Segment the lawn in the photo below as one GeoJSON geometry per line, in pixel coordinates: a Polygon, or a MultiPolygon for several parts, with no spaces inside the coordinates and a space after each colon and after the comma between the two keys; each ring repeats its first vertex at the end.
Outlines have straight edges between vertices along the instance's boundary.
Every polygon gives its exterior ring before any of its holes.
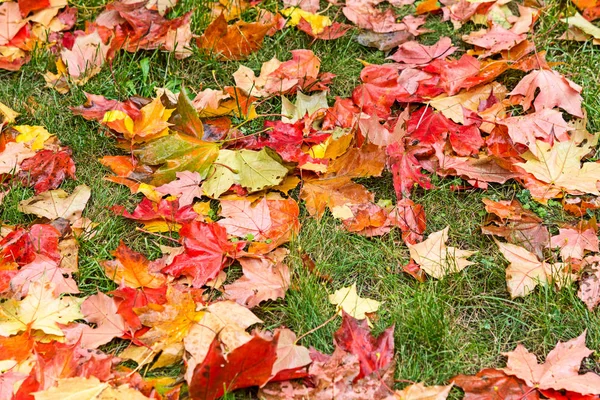
{"type": "MultiPolygon", "coordinates": [[[[394,336],[397,389],[409,382],[423,382],[428,385],[447,384],[456,374],[474,374],[484,368],[504,368],[507,359],[501,353],[513,350],[519,342],[542,358],[560,341],[572,339],[587,329],[587,347],[600,351],[600,313],[590,311],[578,297],[576,284],[558,290],[552,286],[541,286],[525,297],[511,299],[506,286],[506,261],[491,237],[480,232],[487,215],[482,199],[517,200],[541,217],[552,234],[557,234],[559,226],[580,220],[565,212],[559,200],[544,205],[535,201],[521,185],[511,180],[504,184],[491,183],[488,189],[452,190],[466,183],[459,178],[432,176],[433,189],[414,188],[411,199],[424,207],[427,219],[426,236],[450,225],[449,245],[474,251],[473,263],[462,272],[420,282],[401,270],[411,257],[398,229],[380,237],[369,238],[346,231],[340,221],[327,212],[320,221],[310,216],[300,201],[302,230],[288,245],[292,283],[284,299],[263,303],[253,311],[270,330],[284,325],[300,335],[312,331],[298,343],[329,354],[334,350],[333,333],[340,327],[341,317],[328,322],[336,310],[327,295],[356,282],[360,296],[378,300],[382,305],[373,320],[375,336],[395,324],[394,336]],[[303,259],[313,259],[318,273],[308,270],[303,259]]],[[[292,49],[311,49],[322,61],[321,71],[336,73],[327,98],[331,106],[336,96],[348,97],[360,82],[360,73],[365,63],[382,64],[389,54],[357,44],[358,29],[332,41],[314,41],[296,28],[286,27],[272,37],[266,37],[263,47],[243,61],[221,61],[198,52],[181,61],[164,51],[119,52],[112,62],[82,86],[73,85],[66,96],[46,87],[42,74],[53,65],[54,57],[44,50],[34,50],[31,61],[17,72],[0,71],[0,101],[20,113],[19,125],[42,125],[72,149],[78,180],[67,180],[60,186],[68,192],[83,182],[93,191],[84,215],[98,224],[94,237],[81,237],[77,283],[84,296],[116,289],[117,285],[105,275],[101,262],[110,259],[120,241],[151,259],[161,256],[159,245],[172,245],[172,241],[136,229],[136,223],[115,215],[109,208],[117,203],[131,210],[144,196],[131,194],[127,188],[102,179],[110,172],[97,161],[102,156],[124,154],[104,126],[72,114],[68,108],[84,104],[85,92],[123,101],[133,95],[152,97],[157,86],[178,92],[183,86],[193,93],[203,89],[234,85],[232,75],[241,63],[256,71],[269,59],[288,60],[292,49]]],[[[544,51],[556,70],[581,86],[590,133],[600,130],[600,84],[597,73],[600,62],[600,48],[590,43],[557,40],[567,28],[559,19],[574,8],[569,2],[548,0],[531,37],[538,51],[544,51]]],[[[34,191],[15,182],[0,209],[0,219],[4,225],[29,225],[35,218],[16,211],[19,202],[32,196],[34,191]]],[[[457,30],[438,16],[429,16],[425,27],[432,30],[416,39],[430,46],[443,36],[449,36],[455,44],[476,27],[470,22],[457,30]]],[[[200,34],[210,22],[204,6],[193,0],[182,0],[168,15],[177,16],[194,9],[192,31],[200,34]]],[[[396,200],[391,175],[387,172],[381,177],[358,180],[380,199],[396,200]]],[[[83,28],[85,19],[93,19],[102,9],[105,2],[74,0],[79,12],[77,27],[83,28]]],[[[160,369],[141,368],[143,376],[179,376],[183,363],[160,369]]],[[[261,114],[280,114],[281,101],[275,96],[260,106],[261,114]]],[[[525,73],[512,71],[502,74],[497,80],[512,89],[525,73]]],[[[117,354],[129,343],[118,339],[103,347],[106,352],[117,354]]],[[[600,359],[596,354],[586,360],[583,369],[600,372],[600,359]]],[[[246,125],[247,132],[261,129],[264,118],[276,120],[278,116],[267,116],[246,125]]],[[[251,398],[256,392],[255,388],[230,394],[228,398],[251,398]]],[[[272,0],[267,0],[260,6],[273,11],[283,6],[272,0]]],[[[337,21],[346,21],[336,6],[327,11],[337,21]]],[[[401,16],[414,13],[414,5],[400,7],[401,16]]],[[[250,9],[242,16],[249,21],[254,20],[257,11],[250,9]]],[[[241,276],[241,267],[232,266],[230,277],[241,276]]],[[[450,398],[461,398],[462,392],[454,388],[450,398]]],[[[458,55],[466,49],[462,42],[458,55]]],[[[290,193],[298,200],[298,190],[290,193]]]]}

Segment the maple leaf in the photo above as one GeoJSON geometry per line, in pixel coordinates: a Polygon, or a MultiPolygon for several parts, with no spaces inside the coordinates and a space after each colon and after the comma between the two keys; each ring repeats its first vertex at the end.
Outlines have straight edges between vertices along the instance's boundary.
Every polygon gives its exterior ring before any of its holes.
{"type": "MultiPolygon", "coordinates": [[[[152,328],[138,338],[145,346],[140,348],[143,352],[141,358],[136,360],[140,365],[152,361],[154,353],[163,352],[154,364],[154,368],[165,366],[180,360],[183,348],[183,341],[188,335],[196,324],[203,319],[205,312],[197,309],[196,303],[189,292],[184,292],[173,286],[168,286],[166,294],[166,302],[160,305],[150,304],[134,309],[143,325],[152,328]]],[[[120,357],[129,358],[126,350],[120,357]]]]}
{"type": "Polygon", "coordinates": [[[528,110],[531,106],[532,102],[536,111],[540,111],[544,108],[549,108],[560,107],[572,115],[578,117],[583,118],[583,112],[581,106],[582,98],[580,94],[582,88],[573,82],[565,78],[556,71],[545,69],[541,69],[532,72],[523,78],[515,88],[510,93],[511,96],[520,96],[519,103],[523,105],[524,110],[528,110]],[[539,95],[535,95],[537,89],[539,89],[539,95]]]}
{"type": "Polygon", "coordinates": [[[367,298],[362,298],[358,295],[355,282],[351,286],[339,289],[331,295],[329,295],[329,300],[333,305],[337,305],[337,311],[338,315],[343,315],[344,312],[353,317],[359,320],[363,320],[367,317],[366,313],[374,313],[379,309],[380,303],[375,300],[367,298]]]}
{"type": "Polygon", "coordinates": [[[178,196],[180,208],[193,204],[194,199],[202,197],[202,191],[200,187],[202,180],[202,178],[198,172],[183,171],[181,172],[176,172],[176,180],[155,188],[156,191],[163,194],[168,194],[172,196],[178,196]]]}
{"type": "Polygon", "coordinates": [[[242,65],[239,66],[237,71],[233,75],[236,86],[247,94],[257,97],[262,97],[269,96],[271,93],[266,90],[267,82],[270,79],[276,79],[274,78],[270,78],[271,73],[277,70],[282,63],[282,62],[274,58],[262,64],[260,74],[257,78],[254,71],[247,67],[242,65]]]}
{"type": "Polygon", "coordinates": [[[50,225],[44,224],[34,224],[27,230],[23,228],[16,229],[0,240],[0,260],[4,262],[15,262],[21,267],[34,261],[39,255],[57,262],[60,261],[60,255],[58,251],[60,233],[57,229],[50,225]]]}
{"type": "Polygon", "coordinates": [[[23,19],[17,2],[6,2],[0,5],[0,45],[5,45],[10,42],[21,29],[21,28],[27,24],[27,20],[23,19]]]}
{"type": "Polygon", "coordinates": [[[166,280],[164,275],[150,271],[150,261],[141,254],[130,249],[121,241],[118,247],[113,253],[116,259],[111,261],[106,261],[102,262],[106,275],[115,282],[121,284],[134,288],[158,288],[164,285],[166,280]]]}
{"type": "Polygon", "coordinates": [[[302,20],[306,21],[309,25],[311,29],[314,34],[319,34],[323,32],[327,27],[332,25],[332,22],[330,18],[324,15],[321,15],[306,11],[300,8],[287,8],[280,11],[281,14],[289,18],[287,24],[291,26],[297,26],[300,22],[302,20]]]}
{"type": "Polygon", "coordinates": [[[20,166],[19,176],[23,182],[33,186],[36,194],[55,189],[68,177],[75,179],[75,172],[76,168],[71,156],[70,151],[63,150],[56,152],[49,150],[42,150],[34,156],[23,161],[20,166]]]}
{"type": "Polygon", "coordinates": [[[320,6],[318,1],[314,0],[284,0],[283,3],[286,8],[293,7],[297,7],[303,10],[307,11],[311,13],[315,13],[319,10],[320,6]]]}
{"type": "Polygon", "coordinates": [[[292,55],[292,59],[279,64],[275,70],[268,74],[268,78],[265,83],[264,90],[269,93],[292,93],[299,89],[305,92],[321,90],[327,90],[327,84],[332,80],[335,75],[328,73],[319,74],[321,65],[321,61],[311,50],[303,49],[291,50],[292,55]]]}
{"type": "Polygon", "coordinates": [[[59,298],[54,295],[54,286],[51,282],[37,281],[30,284],[27,296],[22,300],[9,299],[0,305],[0,336],[10,336],[29,329],[42,331],[48,335],[65,336],[59,326],[83,317],[80,311],[81,298],[65,297],[59,298]]]}
{"type": "Polygon", "coordinates": [[[241,258],[239,261],[242,266],[243,276],[232,283],[224,286],[225,297],[234,300],[240,304],[249,308],[253,308],[263,301],[271,299],[273,300],[284,297],[286,291],[290,284],[290,272],[288,266],[284,264],[279,260],[272,261],[268,259],[241,258]]]}
{"type": "Polygon", "coordinates": [[[196,324],[192,326],[188,334],[184,339],[185,348],[190,355],[187,359],[188,367],[185,376],[186,380],[191,384],[195,368],[199,364],[209,355],[211,346],[215,339],[220,341],[230,351],[237,348],[251,340],[252,336],[247,333],[246,329],[252,325],[263,322],[245,307],[238,304],[232,301],[220,301],[210,305],[203,310],[204,314],[203,318],[196,324]]]}
{"type": "Polygon", "coordinates": [[[134,151],[134,153],[138,158],[141,163],[152,166],[159,166],[158,170],[154,172],[152,183],[155,185],[160,185],[168,183],[176,178],[176,172],[186,171],[199,173],[202,178],[206,178],[209,172],[209,169],[219,154],[219,148],[218,144],[204,141],[192,136],[175,133],[150,141],[134,151]]]}
{"type": "Polygon", "coordinates": [[[306,366],[312,362],[309,351],[306,347],[298,345],[296,335],[290,330],[286,328],[281,329],[277,329],[275,334],[278,334],[279,338],[277,345],[277,359],[273,366],[272,373],[273,376],[272,381],[277,381],[280,376],[279,373],[285,374],[288,370],[296,371],[301,368],[306,366]]]}
{"type": "Polygon", "coordinates": [[[378,338],[372,336],[366,320],[361,322],[344,312],[341,327],[334,333],[334,339],[337,346],[350,353],[357,356],[360,364],[360,373],[354,380],[358,380],[375,372],[385,370],[388,368],[393,359],[393,354],[394,346],[393,335],[394,327],[387,328],[378,338]]]}
{"type": "Polygon", "coordinates": [[[508,375],[501,370],[495,369],[483,369],[473,376],[459,375],[452,378],[452,382],[459,387],[465,392],[464,400],[495,400],[500,398],[504,400],[539,400],[538,392],[531,387],[527,386],[524,381],[513,376],[508,375]]]}
{"type": "MultiPolygon", "coordinates": [[[[172,129],[197,138],[202,139],[204,134],[204,129],[202,121],[200,119],[196,108],[205,108],[197,103],[202,101],[201,94],[200,92],[193,102],[188,98],[185,90],[181,90],[177,99],[177,105],[169,121],[173,124],[172,129]]],[[[213,108],[218,108],[218,99],[216,104],[213,108]]],[[[206,88],[205,92],[211,90],[206,88]]],[[[219,91],[212,91],[213,92],[219,93],[219,91]]]]}
{"type": "Polygon", "coordinates": [[[400,45],[395,53],[387,58],[399,62],[413,66],[420,65],[426,65],[438,58],[446,58],[455,52],[457,48],[452,46],[451,38],[446,37],[441,37],[438,42],[431,46],[427,46],[415,41],[409,41],[400,45]]]}
{"type": "Polygon", "coordinates": [[[598,260],[596,256],[584,258],[584,267],[582,270],[582,276],[578,293],[578,297],[584,302],[591,312],[600,302],[600,269],[598,265],[598,260]]]}
{"type": "Polygon", "coordinates": [[[31,150],[29,146],[24,143],[8,142],[0,154],[0,174],[12,174],[20,171],[20,165],[22,161],[35,156],[35,152],[31,150]]]}
{"type": "Polygon", "coordinates": [[[429,275],[437,279],[443,278],[446,274],[459,272],[469,265],[474,263],[466,259],[476,253],[472,251],[461,250],[453,247],[447,247],[445,243],[448,239],[449,226],[442,230],[431,234],[424,242],[413,244],[407,244],[411,256],[420,267],[429,275]]]}
{"type": "Polygon", "coordinates": [[[416,156],[421,149],[414,147],[406,148],[403,142],[397,142],[387,146],[386,151],[388,158],[387,164],[392,173],[395,192],[398,199],[405,197],[410,197],[413,186],[417,184],[425,189],[430,189],[433,187],[431,183],[430,178],[422,173],[422,168],[416,156]]]}
{"type": "Polygon", "coordinates": [[[116,110],[112,110],[105,113],[102,120],[102,123],[122,134],[133,143],[145,142],[158,137],[165,136],[168,132],[168,128],[172,125],[168,121],[174,110],[165,108],[158,96],[149,103],[142,107],[137,115],[133,118],[124,111],[116,110]]]}
{"type": "Polygon", "coordinates": [[[485,58],[502,51],[509,50],[528,38],[526,34],[518,34],[499,25],[493,25],[490,30],[483,29],[481,30],[472,32],[468,35],[463,35],[462,40],[468,43],[487,50],[478,57],[485,58]]]}
{"type": "Polygon", "coordinates": [[[118,314],[118,309],[114,299],[100,292],[85,299],[81,305],[81,312],[84,318],[87,322],[95,324],[95,328],[83,324],[80,339],[80,343],[83,348],[96,348],[111,341],[113,338],[122,336],[127,332],[124,320],[122,316],[118,314]]]}
{"type": "Polygon", "coordinates": [[[301,400],[309,398],[322,399],[335,399],[339,398],[358,399],[385,399],[390,398],[391,390],[389,389],[393,384],[393,368],[373,374],[360,380],[354,381],[360,372],[358,357],[345,351],[337,346],[331,357],[314,351],[310,354],[314,361],[309,368],[312,385],[308,387],[301,383],[290,381],[279,383],[271,383],[260,390],[259,395],[267,400],[274,400],[284,398],[301,400]]]}
{"type": "Polygon", "coordinates": [[[345,6],[342,10],[347,19],[353,22],[360,28],[370,30],[378,33],[382,33],[406,30],[406,25],[402,23],[396,23],[396,17],[395,13],[391,8],[384,11],[379,10],[374,6],[379,2],[375,1],[351,0],[346,2],[345,6]]]}
{"type": "Polygon", "coordinates": [[[315,39],[322,40],[334,40],[339,38],[343,36],[352,28],[350,25],[342,24],[335,22],[328,26],[326,26],[321,30],[314,30],[313,26],[303,18],[301,18],[297,25],[297,28],[315,39]]]}
{"type": "Polygon", "coordinates": [[[27,214],[32,214],[52,220],[60,218],[66,219],[74,225],[83,223],[82,213],[91,195],[91,191],[89,187],[85,185],[79,185],[73,191],[70,196],[62,189],[51,190],[21,201],[18,206],[18,210],[27,214]]]}
{"type": "Polygon", "coordinates": [[[73,78],[75,82],[82,85],[91,77],[99,72],[107,57],[110,47],[104,44],[102,39],[97,30],[91,33],[78,36],[75,39],[71,49],[63,48],[61,51],[61,59],[66,64],[69,75],[73,78]]]}
{"type": "Polygon", "coordinates": [[[483,234],[490,234],[503,237],[510,243],[522,246],[528,250],[536,254],[539,258],[543,258],[543,250],[549,243],[550,235],[541,218],[531,211],[524,208],[517,200],[496,202],[484,197],[485,210],[490,214],[482,227],[483,234]]]}
{"type": "Polygon", "coordinates": [[[250,192],[258,191],[279,184],[287,174],[288,170],[269,153],[265,147],[261,151],[243,150],[234,151],[230,150],[220,150],[214,165],[210,169],[208,177],[202,185],[203,192],[208,196],[216,198],[228,190],[233,184],[239,184],[250,192]]]}
{"type": "Polygon", "coordinates": [[[108,382],[102,382],[97,378],[93,376],[89,377],[74,377],[58,379],[56,385],[48,389],[32,393],[36,400],[55,400],[59,399],[68,400],[75,399],[96,400],[113,399],[148,400],[150,399],[135,388],[132,388],[127,385],[122,385],[118,387],[112,387],[108,382]]]}
{"type": "Polygon", "coordinates": [[[418,384],[413,384],[401,390],[397,390],[395,393],[395,398],[399,400],[445,400],[453,386],[453,384],[445,386],[426,386],[422,383],[416,383],[418,384]]]}
{"type": "Polygon", "coordinates": [[[265,254],[271,251],[292,239],[300,230],[299,214],[300,212],[298,204],[296,201],[290,198],[286,199],[279,199],[270,197],[267,201],[271,222],[270,228],[263,232],[263,236],[267,239],[263,242],[252,241],[247,251],[249,254],[265,254]]]}
{"type": "Polygon", "coordinates": [[[268,231],[272,225],[272,221],[270,216],[270,212],[266,198],[254,205],[249,201],[245,200],[221,200],[221,211],[220,215],[226,218],[218,220],[218,224],[224,227],[229,235],[237,236],[243,238],[252,235],[254,240],[265,240],[264,232],[268,231]]]}
{"type": "Polygon", "coordinates": [[[551,237],[550,243],[550,247],[553,248],[559,247],[561,258],[565,261],[572,259],[583,259],[585,250],[596,252],[600,251],[599,247],[599,241],[595,229],[589,228],[584,230],[580,229],[564,228],[559,228],[559,234],[551,237]]]}
{"type": "Polygon", "coordinates": [[[367,145],[362,148],[352,148],[329,165],[327,174],[317,179],[305,179],[300,195],[305,202],[306,207],[310,214],[321,218],[326,208],[329,207],[335,217],[352,216],[349,205],[369,203],[374,200],[373,194],[361,185],[353,182],[353,178],[376,176],[381,174],[384,164],[383,149],[373,145],[367,145]]]}
{"type": "Polygon", "coordinates": [[[49,139],[53,137],[43,126],[18,125],[12,128],[19,132],[15,139],[16,142],[21,142],[28,143],[29,147],[33,150],[40,150],[44,148],[44,143],[49,139]]]}
{"type": "Polygon", "coordinates": [[[539,261],[537,257],[522,247],[517,246],[509,243],[503,243],[495,241],[504,257],[510,262],[506,272],[508,290],[513,298],[518,297],[522,297],[530,293],[539,284],[545,284],[555,282],[560,285],[562,281],[566,280],[569,276],[564,271],[565,264],[559,263],[550,264],[543,261],[539,261]]]}
{"type": "Polygon", "coordinates": [[[216,223],[208,224],[201,222],[195,221],[185,225],[180,229],[179,233],[182,238],[185,252],[175,257],[172,263],[166,266],[162,271],[177,277],[183,275],[191,277],[193,287],[201,287],[208,281],[215,278],[219,271],[223,269],[227,264],[227,257],[234,257],[246,244],[243,242],[233,243],[228,241],[226,229],[216,223]]]}
{"type": "Polygon", "coordinates": [[[12,290],[22,296],[27,295],[31,282],[40,281],[44,280],[53,283],[53,294],[57,297],[64,293],[68,293],[75,294],[80,293],[76,283],[66,269],[60,268],[58,262],[43,255],[37,255],[35,259],[30,263],[23,266],[15,276],[11,279],[10,284],[12,290]]]}
{"type": "Polygon", "coordinates": [[[204,52],[209,54],[213,54],[220,59],[229,60],[238,60],[246,58],[248,55],[258,50],[262,45],[264,37],[271,27],[271,25],[263,24],[258,22],[252,23],[247,23],[243,21],[238,21],[233,25],[227,25],[225,18],[222,14],[210,24],[205,31],[202,36],[196,39],[197,46],[204,52]]]}
{"type": "Polygon", "coordinates": [[[522,379],[530,386],[544,389],[567,390],[585,395],[590,394],[600,394],[600,376],[590,371],[580,376],[579,371],[582,360],[593,353],[585,345],[586,332],[564,343],[559,341],[554,349],[548,354],[544,363],[538,364],[536,356],[528,351],[521,343],[511,352],[502,354],[508,357],[507,367],[502,370],[508,374],[522,379]]]}
{"type": "Polygon", "coordinates": [[[561,112],[555,109],[547,109],[545,108],[540,111],[521,116],[506,118],[498,122],[508,128],[508,133],[513,142],[523,144],[529,147],[533,154],[537,156],[536,138],[550,143],[555,138],[561,141],[566,141],[571,140],[567,132],[574,129],[568,124],[564,120],[561,112]]]}
{"type": "Polygon", "coordinates": [[[537,157],[532,155],[524,154],[525,163],[516,163],[514,164],[532,175],[537,179],[559,189],[563,189],[567,191],[581,192],[600,195],[600,192],[596,185],[599,179],[600,169],[600,164],[593,162],[584,162],[582,166],[582,158],[587,155],[590,149],[588,145],[581,146],[577,146],[573,140],[562,142],[557,142],[552,145],[542,141],[536,140],[535,145],[537,149],[537,157]]]}
{"type": "Polygon", "coordinates": [[[188,223],[198,218],[198,214],[193,209],[191,205],[180,207],[178,199],[170,200],[166,199],[162,199],[157,203],[152,202],[149,198],[144,198],[131,214],[122,206],[117,205],[110,208],[114,213],[133,220],[143,222],[148,230],[155,231],[165,231],[178,230],[181,224],[188,223]]]}
{"type": "Polygon", "coordinates": [[[502,100],[506,93],[506,88],[498,82],[493,83],[477,87],[473,89],[460,92],[456,95],[450,96],[443,94],[430,100],[429,104],[435,109],[439,111],[448,118],[459,124],[465,124],[464,108],[477,112],[481,102],[489,99],[491,95],[495,96],[498,100],[502,100]]]}
{"type": "Polygon", "coordinates": [[[193,376],[190,385],[190,396],[195,399],[217,399],[225,393],[241,388],[256,386],[261,386],[269,380],[273,366],[277,358],[277,348],[278,334],[271,341],[256,335],[250,341],[228,353],[226,359],[217,339],[214,340],[206,358],[203,362],[195,367],[193,376]]]}

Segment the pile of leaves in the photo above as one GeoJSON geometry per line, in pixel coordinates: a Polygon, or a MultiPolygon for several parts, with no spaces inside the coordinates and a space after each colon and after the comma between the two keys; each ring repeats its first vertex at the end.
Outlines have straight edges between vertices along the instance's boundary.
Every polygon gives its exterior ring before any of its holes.
{"type": "MultiPolygon", "coordinates": [[[[524,297],[539,285],[579,285],[579,295],[591,311],[600,303],[598,226],[586,211],[598,208],[600,164],[591,160],[599,136],[587,131],[580,86],[555,71],[530,38],[541,9],[531,5],[508,6],[506,1],[421,1],[414,15],[398,18],[393,7],[382,9],[380,1],[350,0],[336,5],[347,20],[339,23],[319,11],[319,2],[286,0],[277,14],[255,3],[222,1],[212,5],[213,21],[192,43],[191,12],[171,20],[163,15],[176,1],[111,2],[84,30],[59,33],[75,24],[59,23],[75,12],[52,2],[2,2],[9,29],[4,41],[12,70],[26,62],[25,39],[40,40],[37,12],[46,16],[58,73],[46,72],[46,82],[61,93],[90,79],[120,51],[163,49],[182,59],[197,51],[224,61],[241,60],[260,48],[264,38],[292,25],[317,40],[334,40],[357,28],[360,44],[393,51],[384,65],[364,64],[359,84],[348,98],[326,98],[336,75],[322,70],[320,58],[308,49],[295,49],[288,60],[271,59],[257,72],[241,64],[232,77],[236,85],[196,91],[184,88],[178,93],[159,87],[155,98],[132,97],[123,101],[87,93],[87,102],[71,111],[102,126],[124,152],[99,159],[113,173],[105,178],[143,196],[133,211],[116,203],[110,211],[144,226],[137,228],[150,236],[168,233],[174,246],[161,246],[162,256],[152,260],[121,243],[101,266],[117,289],[82,297],[77,284],[79,237],[93,237],[94,223],[81,215],[91,194],[84,184],[67,193],[59,187],[66,178],[76,179],[70,152],[42,127],[15,125],[17,114],[0,103],[4,117],[0,139],[0,175],[4,189],[17,179],[36,193],[20,203],[19,211],[40,217],[31,226],[3,227],[0,245],[0,311],[1,399],[50,399],[84,393],[90,398],[178,398],[182,392],[194,399],[214,399],[239,388],[260,387],[259,398],[445,399],[456,384],[468,399],[599,398],[600,377],[592,372],[579,374],[580,362],[592,353],[585,345],[585,335],[557,345],[542,364],[521,345],[507,355],[507,367],[454,378],[450,385],[427,387],[419,382],[395,391],[393,326],[374,338],[369,329],[380,302],[358,296],[356,285],[337,290],[329,298],[343,321],[334,336],[335,351],[330,356],[300,345],[295,333],[283,326],[269,332],[252,310],[267,302],[283,299],[293,280],[286,246],[300,231],[301,205],[316,220],[328,212],[348,231],[373,238],[399,229],[412,258],[403,270],[419,281],[442,278],[471,266],[473,251],[447,246],[449,227],[425,237],[427,217],[415,194],[433,188],[431,175],[461,177],[466,187],[481,190],[510,180],[524,187],[538,203],[561,200],[566,211],[581,218],[577,225],[559,227],[559,234],[552,237],[542,219],[516,200],[485,199],[488,216],[481,232],[494,236],[500,252],[510,262],[505,273],[510,297],[524,297]],[[416,41],[429,14],[438,14],[457,28],[470,21],[483,27],[461,38],[472,47],[463,52],[446,36],[430,47],[416,41]],[[386,171],[392,175],[396,199],[379,199],[355,179],[380,176],[386,171]],[[184,363],[180,378],[146,378],[138,372],[144,366],[159,368],[184,363]],[[281,95],[281,118],[263,118],[265,101],[281,95]],[[509,70],[523,74],[516,86],[508,88],[496,80],[509,70]],[[127,344],[118,354],[101,351],[114,340],[127,344]],[[241,127],[262,117],[264,125],[251,133],[241,127]],[[245,22],[240,15],[255,7],[257,21],[245,22]],[[241,267],[242,277],[227,276],[233,265],[241,267]]],[[[411,0],[388,1],[394,7],[413,4],[411,0]]]]}

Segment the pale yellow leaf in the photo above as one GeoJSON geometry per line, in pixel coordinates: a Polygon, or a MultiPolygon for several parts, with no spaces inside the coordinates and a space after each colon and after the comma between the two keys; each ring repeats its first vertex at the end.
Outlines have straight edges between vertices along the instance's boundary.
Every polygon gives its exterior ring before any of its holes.
{"type": "Polygon", "coordinates": [[[435,278],[439,279],[450,273],[454,273],[462,271],[467,266],[474,263],[466,259],[476,252],[457,249],[453,247],[447,247],[446,242],[448,239],[449,226],[441,231],[430,234],[427,240],[416,244],[407,244],[411,257],[427,274],[435,278]]]}
{"type": "Polygon", "coordinates": [[[351,285],[351,286],[337,290],[334,294],[329,295],[329,302],[337,306],[338,314],[342,316],[342,310],[353,317],[360,320],[367,318],[366,314],[375,312],[379,309],[380,303],[375,300],[367,298],[362,298],[357,294],[356,283],[351,285]]]}

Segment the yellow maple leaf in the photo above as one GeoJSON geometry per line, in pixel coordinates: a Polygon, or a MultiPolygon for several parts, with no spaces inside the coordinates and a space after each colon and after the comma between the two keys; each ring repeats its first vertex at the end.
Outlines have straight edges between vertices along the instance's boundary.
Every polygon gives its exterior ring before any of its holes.
{"type": "Polygon", "coordinates": [[[11,108],[0,102],[0,114],[4,116],[4,122],[11,124],[15,122],[16,119],[20,114],[13,110],[11,108]]]}
{"type": "Polygon", "coordinates": [[[538,180],[555,186],[560,189],[573,192],[581,192],[600,195],[600,191],[598,190],[597,183],[600,178],[600,163],[590,162],[581,163],[582,158],[590,151],[590,147],[586,145],[580,147],[572,140],[561,142],[555,142],[552,146],[548,143],[541,141],[535,141],[535,153],[527,153],[522,156],[527,160],[525,163],[518,163],[514,164],[535,176],[538,180]]]}
{"type": "Polygon", "coordinates": [[[118,387],[113,387],[108,383],[102,382],[97,378],[92,376],[88,378],[77,377],[58,379],[56,385],[48,389],[33,393],[36,400],[132,400],[139,400],[150,399],[137,390],[133,389],[127,385],[122,385],[118,387]]]}
{"type": "Polygon", "coordinates": [[[411,257],[427,274],[437,279],[443,278],[446,274],[451,273],[459,272],[469,265],[474,264],[466,259],[476,252],[457,249],[453,247],[447,247],[446,242],[448,239],[449,225],[446,228],[440,231],[430,234],[427,240],[413,245],[407,244],[411,257]]]}
{"type": "Polygon", "coordinates": [[[54,285],[50,282],[36,281],[31,283],[26,297],[20,301],[10,299],[0,305],[0,335],[5,336],[13,335],[25,330],[29,327],[33,330],[39,330],[50,335],[65,336],[58,324],[65,324],[84,317],[80,311],[80,305],[84,299],[69,297],[58,298],[53,295],[54,285]]]}
{"type": "Polygon", "coordinates": [[[167,122],[174,110],[175,109],[166,109],[158,96],[151,102],[140,109],[140,116],[134,120],[129,115],[122,111],[118,110],[112,110],[105,113],[102,122],[111,128],[122,134],[128,139],[135,143],[143,142],[163,136],[168,134],[168,129],[172,124],[167,122]]]}
{"type": "Polygon", "coordinates": [[[329,302],[337,306],[337,311],[340,316],[342,314],[342,310],[353,317],[360,320],[367,318],[366,314],[375,312],[379,309],[380,303],[375,300],[367,298],[362,298],[357,294],[356,283],[354,283],[349,287],[343,288],[338,290],[333,294],[329,296],[329,302]]]}
{"type": "Polygon", "coordinates": [[[299,8],[294,7],[281,10],[280,13],[285,16],[290,18],[287,25],[294,26],[299,24],[302,19],[306,20],[310,25],[314,34],[318,35],[324,31],[326,27],[332,25],[332,21],[329,17],[311,13],[306,11],[299,8]]]}
{"type": "Polygon", "coordinates": [[[20,125],[14,127],[20,134],[15,138],[16,142],[23,143],[29,143],[32,150],[41,150],[44,146],[44,142],[53,136],[42,126],[36,126],[20,125]]]}

